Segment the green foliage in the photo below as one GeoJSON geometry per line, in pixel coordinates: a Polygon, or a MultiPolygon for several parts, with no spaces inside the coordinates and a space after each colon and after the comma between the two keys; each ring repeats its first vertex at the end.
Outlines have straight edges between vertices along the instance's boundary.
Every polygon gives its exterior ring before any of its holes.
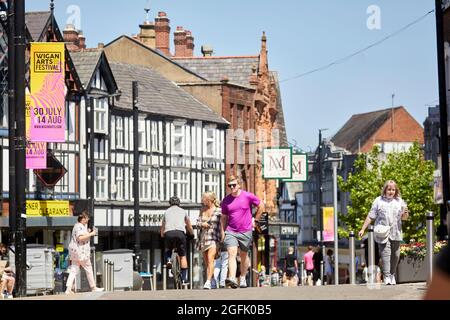
{"type": "MultiPolygon", "coordinates": [[[[408,242],[412,239],[420,241],[426,238],[425,217],[427,211],[436,212],[437,208],[433,199],[433,173],[435,169],[433,161],[425,161],[419,144],[415,143],[408,151],[388,154],[382,161],[379,147],[375,146],[370,153],[359,155],[354,165],[354,171],[345,182],[342,177],[338,177],[338,183],[341,191],[350,193],[351,204],[348,208],[348,214],[339,216],[340,220],[345,224],[345,228],[338,231],[341,236],[348,236],[348,230],[358,232],[361,228],[375,198],[381,194],[382,188],[386,180],[394,180],[398,184],[402,199],[406,201],[410,214],[408,221],[404,221],[402,225],[404,240],[408,242]]],[[[436,227],[439,222],[435,219],[436,227]]]]}

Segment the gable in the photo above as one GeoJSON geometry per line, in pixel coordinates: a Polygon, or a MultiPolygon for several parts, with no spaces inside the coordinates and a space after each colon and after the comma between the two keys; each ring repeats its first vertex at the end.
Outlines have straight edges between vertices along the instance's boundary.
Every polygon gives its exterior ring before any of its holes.
{"type": "Polygon", "coordinates": [[[176,82],[197,82],[204,81],[205,79],[168,58],[161,53],[146,46],[138,41],[126,36],[122,36],[105,46],[104,51],[107,57],[110,62],[116,62],[153,68],[169,80],[176,82]]]}

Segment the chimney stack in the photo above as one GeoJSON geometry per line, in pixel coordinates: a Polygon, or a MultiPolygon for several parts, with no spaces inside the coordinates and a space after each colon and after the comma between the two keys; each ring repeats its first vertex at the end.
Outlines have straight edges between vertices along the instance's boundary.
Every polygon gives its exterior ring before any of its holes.
{"type": "Polygon", "coordinates": [[[77,51],[79,50],[78,45],[78,32],[73,24],[68,24],[64,30],[63,33],[64,41],[67,45],[67,49],[70,51],[77,51]]]}
{"type": "Polygon", "coordinates": [[[187,30],[186,31],[186,57],[193,57],[194,55],[194,46],[195,48],[194,42],[194,38],[192,35],[191,31],[187,30]]]}
{"type": "Polygon", "coordinates": [[[186,37],[187,37],[186,31],[184,30],[182,26],[177,26],[177,28],[175,32],[174,33],[175,53],[175,57],[186,57],[187,41],[186,37]]]}
{"type": "Polygon", "coordinates": [[[210,45],[204,45],[201,47],[201,51],[203,55],[203,57],[211,57],[213,54],[213,47],[210,45]]]}
{"type": "Polygon", "coordinates": [[[80,50],[82,50],[86,49],[86,39],[82,31],[80,29],[78,37],[79,42],[78,40],[78,46],[80,50]]]}
{"type": "Polygon", "coordinates": [[[138,36],[140,41],[145,45],[151,48],[155,49],[156,47],[156,43],[155,24],[153,23],[145,20],[144,24],[140,24],[140,33],[138,36]]]}
{"type": "Polygon", "coordinates": [[[167,16],[166,12],[159,12],[157,18],[155,18],[155,22],[156,44],[156,48],[166,55],[166,56],[170,56],[170,21],[167,16]]]}

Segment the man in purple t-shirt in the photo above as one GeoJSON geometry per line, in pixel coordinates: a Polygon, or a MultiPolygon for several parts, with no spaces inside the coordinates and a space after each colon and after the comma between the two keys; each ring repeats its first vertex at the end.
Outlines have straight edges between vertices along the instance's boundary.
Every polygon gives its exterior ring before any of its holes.
{"type": "Polygon", "coordinates": [[[258,197],[251,193],[240,189],[239,179],[231,175],[228,179],[228,186],[231,190],[231,194],[227,195],[223,200],[221,204],[222,213],[221,220],[222,234],[224,238],[223,241],[229,256],[228,277],[225,281],[226,286],[236,289],[238,286],[236,279],[236,274],[237,264],[236,260],[238,248],[240,248],[240,256],[241,260],[240,269],[240,278],[239,285],[242,289],[247,287],[246,280],[246,276],[248,268],[248,254],[252,241],[252,232],[255,225],[252,219],[252,206],[258,207],[255,217],[255,221],[258,221],[264,209],[264,206],[258,197]]]}

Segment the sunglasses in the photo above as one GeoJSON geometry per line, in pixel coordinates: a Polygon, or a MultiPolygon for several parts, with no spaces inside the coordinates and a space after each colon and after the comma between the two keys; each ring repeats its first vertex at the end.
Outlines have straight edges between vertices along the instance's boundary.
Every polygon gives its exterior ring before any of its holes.
{"type": "Polygon", "coordinates": [[[230,188],[234,188],[238,185],[236,184],[228,184],[228,187],[230,188]]]}

